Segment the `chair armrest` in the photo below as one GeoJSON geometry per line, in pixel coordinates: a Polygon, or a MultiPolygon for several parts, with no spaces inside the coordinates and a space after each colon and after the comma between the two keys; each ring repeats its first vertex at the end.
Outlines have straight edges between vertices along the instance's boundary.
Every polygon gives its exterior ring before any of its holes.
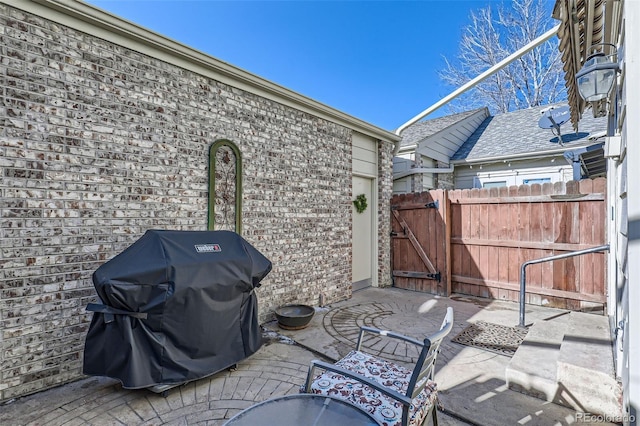
{"type": "Polygon", "coordinates": [[[405,395],[401,394],[393,389],[384,386],[379,383],[360,374],[329,363],[317,360],[313,360],[310,365],[304,389],[305,393],[309,393],[314,376],[314,372],[316,368],[331,371],[345,376],[365,384],[398,401],[402,404],[408,407],[411,405],[411,399],[405,395]]]}
{"type": "Polygon", "coordinates": [[[418,346],[422,348],[424,346],[424,342],[418,340],[395,332],[391,331],[377,329],[372,327],[362,326],[360,329],[360,333],[358,339],[356,350],[361,351],[362,338],[366,331],[367,332],[380,335],[391,338],[402,340],[406,342],[411,343],[418,346]]]}

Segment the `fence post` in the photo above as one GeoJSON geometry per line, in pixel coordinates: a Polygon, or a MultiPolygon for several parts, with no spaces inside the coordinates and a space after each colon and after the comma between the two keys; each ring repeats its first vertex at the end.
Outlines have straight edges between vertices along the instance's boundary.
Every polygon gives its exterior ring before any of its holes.
{"type": "Polygon", "coordinates": [[[445,296],[450,296],[452,284],[451,279],[452,265],[451,242],[451,224],[452,220],[451,215],[451,202],[449,196],[449,190],[444,188],[442,203],[443,207],[442,218],[444,222],[445,236],[445,269],[444,273],[445,277],[444,281],[445,289],[445,296]]]}

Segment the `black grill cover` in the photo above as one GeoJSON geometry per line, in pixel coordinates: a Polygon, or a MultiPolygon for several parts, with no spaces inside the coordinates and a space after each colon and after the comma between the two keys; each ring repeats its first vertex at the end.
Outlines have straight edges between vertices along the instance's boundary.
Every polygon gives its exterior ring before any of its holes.
{"type": "Polygon", "coordinates": [[[93,282],[102,304],[90,304],[87,309],[94,312],[85,343],[83,373],[90,375],[106,376],[119,379],[125,388],[140,388],[163,384],[177,384],[203,377],[222,370],[244,359],[258,350],[262,342],[257,316],[257,300],[254,290],[271,269],[271,262],[236,233],[225,231],[172,231],[150,230],[124,251],[98,268],[93,275],[93,282]]]}

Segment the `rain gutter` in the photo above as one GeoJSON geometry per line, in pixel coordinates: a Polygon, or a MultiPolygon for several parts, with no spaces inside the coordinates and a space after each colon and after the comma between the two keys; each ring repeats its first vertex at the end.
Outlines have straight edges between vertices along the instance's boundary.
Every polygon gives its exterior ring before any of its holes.
{"type": "Polygon", "coordinates": [[[590,146],[598,143],[596,138],[583,143],[556,149],[534,152],[527,152],[515,154],[479,158],[475,159],[471,159],[451,160],[450,163],[456,165],[476,164],[481,163],[483,164],[522,159],[532,159],[543,158],[557,154],[562,155],[566,152],[576,148],[580,148],[590,146]]]}
{"type": "Polygon", "coordinates": [[[393,174],[393,179],[400,179],[411,175],[418,174],[434,173],[438,174],[443,173],[453,173],[455,167],[451,166],[447,168],[414,168],[410,170],[397,173],[393,174]]]}
{"type": "Polygon", "coordinates": [[[468,159],[460,160],[452,160],[450,164],[461,165],[467,164],[488,163],[492,163],[496,162],[514,160],[526,158],[527,159],[531,159],[547,157],[547,156],[557,154],[561,155],[570,148],[564,148],[562,149],[558,149],[550,150],[542,152],[528,152],[517,154],[499,156],[487,157],[475,159],[467,160],[468,159]]]}
{"type": "MultiPolygon", "coordinates": [[[[448,103],[452,100],[480,83],[531,50],[547,41],[557,33],[560,27],[559,24],[518,50],[476,77],[454,91],[417,115],[396,129],[395,134],[399,136],[403,130],[420,120],[441,107],[448,103]]],[[[400,141],[395,142],[394,155],[395,157],[400,149],[400,141]]]]}

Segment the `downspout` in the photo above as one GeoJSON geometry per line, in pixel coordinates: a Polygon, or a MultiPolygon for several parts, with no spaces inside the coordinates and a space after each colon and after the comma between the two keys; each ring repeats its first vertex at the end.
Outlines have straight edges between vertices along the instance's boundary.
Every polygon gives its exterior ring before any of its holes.
{"type": "MultiPolygon", "coordinates": [[[[403,130],[420,120],[478,84],[534,48],[542,44],[558,33],[560,26],[559,24],[545,33],[529,43],[476,77],[454,91],[417,115],[396,129],[395,134],[399,136],[403,130]]],[[[397,156],[400,146],[400,141],[396,141],[393,156],[397,156]]]]}

